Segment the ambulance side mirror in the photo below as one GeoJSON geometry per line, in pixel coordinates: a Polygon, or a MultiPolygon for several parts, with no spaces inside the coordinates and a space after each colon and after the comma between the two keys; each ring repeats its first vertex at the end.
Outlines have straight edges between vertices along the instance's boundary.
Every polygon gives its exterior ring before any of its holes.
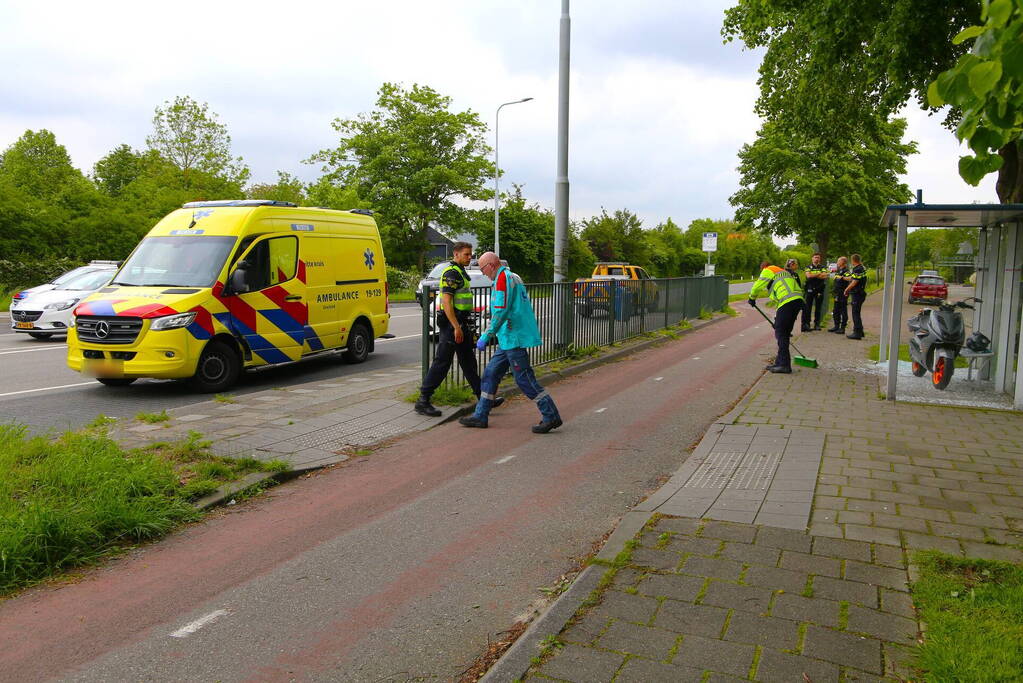
{"type": "Polygon", "coordinates": [[[246,270],[247,263],[243,261],[239,263],[237,268],[231,274],[229,278],[229,294],[240,294],[247,293],[249,289],[246,270]]]}

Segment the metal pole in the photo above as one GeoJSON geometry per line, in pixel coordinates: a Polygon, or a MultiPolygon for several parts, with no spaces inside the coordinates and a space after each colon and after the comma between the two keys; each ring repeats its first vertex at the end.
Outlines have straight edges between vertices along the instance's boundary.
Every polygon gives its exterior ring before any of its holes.
{"type": "Polygon", "coordinates": [[[908,227],[908,215],[904,212],[898,216],[898,231],[896,237],[895,264],[895,271],[892,290],[893,295],[889,330],[890,336],[886,398],[890,401],[896,401],[896,395],[898,371],[902,308],[903,280],[905,273],[905,257],[908,227]]]}
{"type": "Polygon", "coordinates": [[[895,287],[889,286],[889,278],[889,274],[892,264],[892,254],[894,238],[894,232],[889,225],[886,238],[884,276],[882,295],[882,312],[878,362],[883,364],[887,359],[887,350],[889,338],[890,315],[892,291],[895,287]]]}
{"type": "Polygon", "coordinates": [[[494,253],[499,257],[500,255],[499,240],[499,210],[500,206],[499,185],[499,177],[500,173],[499,164],[499,116],[501,108],[508,105],[520,103],[532,100],[532,97],[527,97],[519,100],[502,103],[497,109],[495,115],[495,136],[494,155],[495,161],[494,190],[494,224],[495,228],[494,243],[494,253]]]}
{"type": "Polygon", "coordinates": [[[559,43],[559,97],[558,120],[558,146],[555,188],[555,230],[554,263],[554,282],[564,281],[564,252],[567,241],[569,198],[568,157],[569,91],[570,27],[569,0],[562,0],[559,43]]]}

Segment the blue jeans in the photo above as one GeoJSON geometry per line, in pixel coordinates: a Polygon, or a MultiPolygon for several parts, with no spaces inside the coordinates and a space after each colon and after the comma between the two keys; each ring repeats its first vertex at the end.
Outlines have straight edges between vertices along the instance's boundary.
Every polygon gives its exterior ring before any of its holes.
{"type": "Polygon", "coordinates": [[[498,349],[485,368],[481,382],[481,394],[475,410],[474,417],[486,422],[494,401],[499,383],[510,368],[512,371],[517,385],[528,398],[536,403],[544,421],[552,421],[560,418],[556,405],[551,397],[538,382],[529,361],[528,350],[524,348],[515,348],[511,349],[498,349]]]}

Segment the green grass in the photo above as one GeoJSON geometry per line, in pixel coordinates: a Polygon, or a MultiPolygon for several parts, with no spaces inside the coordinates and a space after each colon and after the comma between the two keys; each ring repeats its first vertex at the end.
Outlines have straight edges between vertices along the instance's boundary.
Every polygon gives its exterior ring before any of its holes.
{"type": "Polygon", "coordinates": [[[394,303],[416,302],[415,294],[415,290],[409,290],[398,290],[389,292],[388,297],[389,302],[394,303]]]}
{"type": "MultiPolygon", "coordinates": [[[[475,401],[475,396],[469,387],[465,385],[455,386],[449,382],[440,386],[434,393],[431,398],[431,403],[435,405],[460,406],[462,404],[475,401]]],[[[417,391],[405,396],[404,401],[415,403],[419,397],[419,392],[417,391]]]]}
{"type": "Polygon", "coordinates": [[[213,400],[219,403],[226,404],[232,404],[237,402],[234,396],[230,394],[221,394],[219,393],[214,395],[213,400]]]}
{"type": "Polygon", "coordinates": [[[141,412],[135,415],[135,419],[138,421],[153,424],[169,421],[170,417],[164,409],[159,413],[151,413],[141,412]]]}
{"type": "MultiPolygon", "coordinates": [[[[901,344],[899,347],[899,360],[909,362],[913,361],[909,354],[909,348],[908,344],[901,344]]],[[[868,360],[877,361],[879,357],[879,344],[872,344],[868,350],[868,360]]],[[[966,368],[968,365],[968,359],[961,357],[956,357],[954,364],[954,368],[966,368]]]]}
{"type": "Polygon", "coordinates": [[[264,463],[253,460],[233,460],[213,455],[199,433],[192,432],[187,440],[126,451],[106,435],[104,427],[108,420],[97,420],[97,426],[51,438],[29,436],[23,425],[0,424],[0,552],[0,596],[70,568],[87,565],[132,544],[158,538],[180,524],[199,517],[191,501],[253,471],[279,471],[285,463],[264,463]]]}
{"type": "Polygon", "coordinates": [[[24,288],[22,287],[18,287],[8,290],[9,291],[0,290],[0,312],[9,311],[12,300],[14,294],[24,288]]]}
{"type": "Polygon", "coordinates": [[[701,307],[698,318],[702,320],[709,320],[713,318],[713,311],[707,309],[703,307],[701,307]]]}
{"type": "Polygon", "coordinates": [[[955,557],[927,551],[913,556],[920,569],[918,581],[912,586],[914,601],[927,628],[923,643],[915,649],[915,664],[922,673],[921,681],[1019,681],[1023,667],[1023,567],[1007,563],[955,557]]]}

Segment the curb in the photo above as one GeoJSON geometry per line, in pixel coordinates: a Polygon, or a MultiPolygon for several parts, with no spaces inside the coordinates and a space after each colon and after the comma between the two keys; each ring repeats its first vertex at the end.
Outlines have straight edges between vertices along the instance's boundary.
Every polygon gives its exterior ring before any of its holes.
{"type": "MultiPolygon", "coordinates": [[[[660,337],[656,337],[642,341],[630,346],[611,351],[597,358],[589,359],[567,368],[554,372],[549,372],[537,378],[538,382],[544,386],[555,383],[560,379],[575,375],[657,345],[676,340],[660,337]]],[[[679,332],[679,337],[695,332],[708,326],[732,317],[723,313],[716,313],[714,319],[691,321],[691,327],[679,332]]],[[[474,411],[476,403],[472,402],[463,404],[437,424],[444,424],[474,411]]],[[[522,393],[518,386],[512,386],[498,392],[499,395],[508,398],[522,393]]]]}

